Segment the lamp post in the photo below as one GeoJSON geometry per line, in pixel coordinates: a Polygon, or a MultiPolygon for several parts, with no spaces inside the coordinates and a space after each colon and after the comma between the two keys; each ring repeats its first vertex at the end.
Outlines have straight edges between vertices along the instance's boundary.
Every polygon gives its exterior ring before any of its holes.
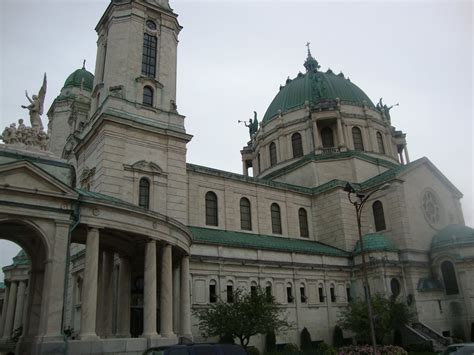
{"type": "Polygon", "coordinates": [[[364,290],[366,297],[368,309],[368,314],[371,337],[372,346],[374,355],[378,354],[377,353],[376,342],[374,324],[373,312],[371,300],[371,296],[367,272],[365,254],[361,229],[361,220],[362,210],[364,206],[367,201],[374,193],[378,191],[385,190],[391,186],[389,184],[385,184],[374,190],[373,190],[366,195],[357,192],[355,188],[348,182],[344,188],[344,191],[348,192],[348,199],[350,203],[354,205],[356,212],[357,223],[361,257],[362,261],[362,267],[364,283],[364,290]],[[355,194],[356,198],[354,201],[351,197],[351,194],[355,194]]]}

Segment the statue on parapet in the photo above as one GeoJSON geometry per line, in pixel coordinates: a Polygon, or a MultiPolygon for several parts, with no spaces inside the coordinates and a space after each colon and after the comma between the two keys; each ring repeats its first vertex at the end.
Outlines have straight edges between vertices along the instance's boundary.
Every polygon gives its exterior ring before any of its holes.
{"type": "Polygon", "coordinates": [[[383,104],[382,99],[381,97],[379,100],[379,101],[376,106],[377,110],[381,112],[382,116],[383,117],[389,121],[391,120],[389,111],[394,107],[397,106],[399,106],[399,103],[396,104],[389,107],[385,104],[383,104]]]}
{"type": "Polygon", "coordinates": [[[42,124],[41,117],[43,113],[44,102],[46,93],[47,81],[46,74],[45,72],[43,80],[43,84],[39,90],[38,95],[34,95],[30,98],[27,91],[25,89],[25,94],[30,104],[26,106],[22,105],[21,107],[29,110],[30,121],[32,129],[38,132],[44,129],[42,124]]]}
{"type": "Polygon", "coordinates": [[[254,111],[254,118],[253,120],[250,118],[248,123],[244,121],[241,121],[239,119],[238,123],[242,123],[243,122],[246,127],[248,127],[249,131],[249,135],[252,140],[255,136],[257,132],[259,125],[256,111],[254,111]]]}

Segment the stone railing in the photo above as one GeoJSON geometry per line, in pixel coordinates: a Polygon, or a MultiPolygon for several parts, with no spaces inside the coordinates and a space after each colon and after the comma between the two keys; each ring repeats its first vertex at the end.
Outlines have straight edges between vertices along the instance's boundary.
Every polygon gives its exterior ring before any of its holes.
{"type": "Polygon", "coordinates": [[[449,345],[451,340],[443,336],[427,326],[420,322],[416,322],[412,324],[413,328],[425,335],[431,339],[445,346],[449,345]]]}
{"type": "Polygon", "coordinates": [[[340,149],[336,147],[325,147],[327,148],[322,148],[320,149],[321,153],[319,154],[326,154],[339,153],[340,151],[340,149]]]}

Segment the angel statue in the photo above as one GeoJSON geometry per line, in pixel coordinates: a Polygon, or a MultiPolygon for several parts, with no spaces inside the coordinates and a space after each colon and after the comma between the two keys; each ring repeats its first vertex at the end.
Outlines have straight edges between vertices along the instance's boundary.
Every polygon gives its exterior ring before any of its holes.
{"type": "Polygon", "coordinates": [[[42,122],[40,117],[43,113],[43,109],[46,92],[47,83],[46,72],[44,75],[43,83],[38,93],[38,95],[34,95],[30,98],[27,91],[25,90],[26,97],[30,103],[27,107],[23,105],[21,107],[29,110],[30,119],[31,125],[34,131],[38,132],[43,130],[42,122]]]}

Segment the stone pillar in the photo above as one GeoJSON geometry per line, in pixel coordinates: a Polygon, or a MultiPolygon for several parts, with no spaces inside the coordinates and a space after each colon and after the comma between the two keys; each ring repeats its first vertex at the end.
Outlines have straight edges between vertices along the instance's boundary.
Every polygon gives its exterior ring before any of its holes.
{"type": "Polygon", "coordinates": [[[83,293],[81,309],[81,324],[80,339],[93,339],[97,338],[96,329],[97,299],[98,264],[99,258],[99,230],[96,228],[90,228],[87,234],[85,264],[83,287],[82,293],[83,293]]]}
{"type": "Polygon", "coordinates": [[[8,299],[8,303],[6,315],[5,322],[3,337],[5,339],[7,339],[12,335],[14,317],[16,302],[17,290],[17,286],[18,286],[17,282],[11,282],[10,287],[8,299]]]}
{"type": "Polygon", "coordinates": [[[409,155],[408,152],[407,148],[407,144],[405,143],[404,147],[405,159],[407,164],[410,163],[409,155]]]}
{"type": "Polygon", "coordinates": [[[244,176],[248,176],[248,171],[246,161],[243,157],[242,159],[242,164],[243,174],[244,176]]]}
{"type": "Polygon", "coordinates": [[[126,338],[130,337],[130,325],[131,303],[131,268],[129,259],[125,257],[121,257],[120,262],[118,284],[119,291],[118,294],[118,300],[117,304],[119,308],[117,314],[117,337],[121,337],[126,338]]]}
{"type": "Polygon", "coordinates": [[[180,303],[181,307],[180,312],[180,336],[192,339],[191,324],[191,313],[190,292],[190,288],[189,284],[190,280],[189,263],[189,256],[182,256],[180,272],[181,270],[180,281],[181,285],[180,290],[180,303]]]}
{"type": "Polygon", "coordinates": [[[172,297],[173,301],[173,331],[175,334],[179,334],[179,323],[180,315],[179,317],[180,295],[180,270],[179,265],[175,265],[173,269],[173,293],[172,297]]]}
{"type": "Polygon", "coordinates": [[[16,305],[14,321],[13,330],[14,330],[22,326],[23,316],[23,311],[24,303],[26,288],[26,282],[25,280],[21,280],[20,282],[19,280],[19,285],[17,293],[17,301],[16,305]]]}
{"type": "Polygon", "coordinates": [[[320,150],[322,147],[322,143],[319,134],[317,124],[315,119],[313,122],[313,135],[314,147],[315,151],[318,150],[320,150]]]}
{"type": "Polygon", "coordinates": [[[142,336],[149,338],[157,337],[158,336],[156,328],[157,320],[157,284],[156,251],[156,241],[152,239],[149,239],[145,247],[145,258],[144,281],[144,303],[143,332],[142,336]]]}
{"type": "Polygon", "coordinates": [[[338,147],[341,148],[346,146],[344,136],[342,126],[341,119],[339,116],[337,119],[337,127],[338,143],[338,147]]]}
{"type": "Polygon", "coordinates": [[[100,337],[104,337],[103,330],[103,273],[103,269],[104,253],[100,251],[100,246],[99,249],[98,269],[97,274],[97,287],[96,314],[95,323],[96,335],[100,337]]]}
{"type": "Polygon", "coordinates": [[[113,319],[113,279],[114,257],[114,253],[109,251],[105,251],[103,255],[103,267],[102,284],[103,288],[102,301],[102,333],[104,337],[109,338],[113,336],[113,331],[112,327],[113,319]]]}
{"type": "Polygon", "coordinates": [[[172,287],[172,248],[170,244],[165,244],[162,249],[161,277],[160,298],[160,335],[163,337],[169,337],[173,336],[173,316],[172,312],[173,310],[172,287]]]}
{"type": "Polygon", "coordinates": [[[4,336],[3,335],[5,324],[7,310],[9,298],[9,294],[10,284],[9,284],[7,285],[6,286],[4,295],[4,301],[2,307],[2,314],[0,322],[0,337],[4,336]]]}

